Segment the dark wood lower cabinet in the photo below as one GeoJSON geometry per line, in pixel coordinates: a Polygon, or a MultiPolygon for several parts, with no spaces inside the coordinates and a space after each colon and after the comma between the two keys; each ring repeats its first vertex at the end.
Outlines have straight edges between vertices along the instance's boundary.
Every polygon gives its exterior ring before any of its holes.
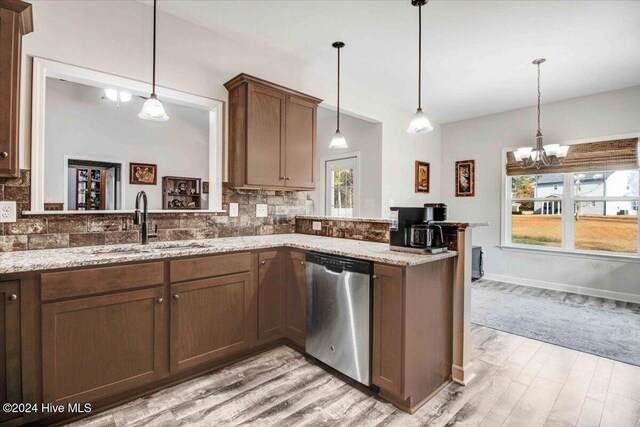
{"type": "Polygon", "coordinates": [[[254,334],[255,310],[255,292],[251,273],[238,274],[175,284],[171,285],[171,318],[170,322],[171,338],[171,372],[180,371],[250,348],[254,334]]]}
{"type": "MultiPolygon", "coordinates": [[[[0,394],[4,403],[92,403],[94,411],[133,398],[283,343],[299,349],[305,346],[306,282],[305,251],[285,248],[271,250],[193,257],[52,272],[5,275],[0,283],[0,394]]],[[[452,359],[452,307],[453,259],[406,267],[375,264],[373,294],[372,382],[380,388],[380,396],[406,411],[413,412],[450,380],[452,359]]],[[[57,423],[69,418],[72,414],[3,414],[0,423],[57,423]]]]}
{"type": "Polygon", "coordinates": [[[373,326],[372,382],[381,388],[380,395],[405,411],[413,412],[420,407],[443,386],[450,381],[452,357],[453,273],[453,258],[402,268],[393,266],[376,264],[374,269],[373,326]]]}
{"type": "Polygon", "coordinates": [[[284,271],[288,276],[286,284],[285,300],[285,308],[286,314],[285,318],[286,324],[286,336],[304,348],[305,342],[306,304],[306,275],[305,252],[291,250],[286,260],[288,264],[284,271]]]}
{"type": "Polygon", "coordinates": [[[375,275],[373,301],[373,327],[372,382],[382,389],[398,396],[402,396],[403,390],[402,376],[403,342],[403,272],[402,268],[380,265],[375,265],[374,271],[375,275]]]}
{"type": "MultiPolygon", "coordinates": [[[[21,390],[20,339],[20,281],[0,282],[0,394],[2,403],[17,403],[21,402],[21,390]]],[[[0,423],[14,418],[18,418],[21,414],[2,411],[0,414],[0,423]]]]}
{"type": "Polygon", "coordinates": [[[163,301],[164,291],[162,287],[114,294],[42,304],[42,378],[43,400],[49,403],[81,403],[90,402],[149,383],[166,375],[166,346],[165,317],[167,303],[163,301]]]}
{"type": "Polygon", "coordinates": [[[259,253],[258,282],[258,341],[264,341],[278,339],[284,336],[284,309],[285,277],[283,273],[285,261],[285,250],[274,250],[259,253]]]}

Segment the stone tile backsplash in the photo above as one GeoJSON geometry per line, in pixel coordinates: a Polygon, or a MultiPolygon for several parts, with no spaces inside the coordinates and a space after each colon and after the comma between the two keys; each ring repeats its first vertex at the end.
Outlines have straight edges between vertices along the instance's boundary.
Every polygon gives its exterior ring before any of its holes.
{"type": "Polygon", "coordinates": [[[347,219],[334,220],[324,219],[320,220],[323,228],[319,231],[313,230],[312,223],[318,220],[303,218],[297,218],[295,224],[295,232],[305,234],[360,240],[389,243],[389,224],[382,222],[351,221],[347,219]]]}
{"type": "MultiPolygon", "coordinates": [[[[136,243],[140,241],[140,232],[137,226],[133,226],[131,214],[88,214],[23,216],[20,212],[30,210],[30,170],[22,170],[20,178],[4,179],[0,178],[0,200],[16,201],[18,206],[18,219],[16,223],[0,224],[0,252],[7,251],[72,247],[129,243],[136,243]]],[[[151,226],[158,226],[158,241],[200,239],[223,237],[289,233],[295,232],[295,215],[303,214],[306,196],[305,192],[257,191],[245,191],[233,190],[223,186],[223,209],[228,210],[229,203],[239,203],[239,217],[231,218],[225,213],[170,213],[150,214],[151,226]],[[264,218],[256,218],[255,205],[259,203],[268,203],[268,216],[264,218]]]]}

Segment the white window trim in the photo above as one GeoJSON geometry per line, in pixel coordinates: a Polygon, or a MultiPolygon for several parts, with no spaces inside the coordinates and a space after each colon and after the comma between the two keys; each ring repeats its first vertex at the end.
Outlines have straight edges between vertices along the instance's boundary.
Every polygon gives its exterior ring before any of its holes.
{"type": "Polygon", "coordinates": [[[355,174],[354,196],[357,203],[354,204],[354,209],[353,218],[358,218],[360,213],[360,206],[361,202],[360,197],[361,175],[361,154],[360,150],[355,152],[351,152],[322,157],[320,160],[320,194],[318,198],[320,203],[319,211],[325,214],[326,210],[326,163],[332,161],[350,158],[356,158],[357,170],[355,174]]]}
{"type": "MultiPolygon", "coordinates": [[[[600,202],[604,197],[575,197],[570,189],[573,188],[572,176],[570,173],[564,174],[562,205],[562,247],[558,248],[519,244],[511,243],[511,196],[512,191],[510,178],[506,173],[506,155],[519,147],[502,148],[501,176],[502,180],[501,188],[502,192],[501,203],[501,226],[500,249],[526,252],[547,253],[556,255],[561,254],[580,258],[640,261],[640,211],[637,216],[638,230],[636,253],[621,253],[602,251],[587,251],[574,248],[574,237],[573,216],[564,213],[573,211],[573,204],[576,200],[585,201],[595,200],[600,202]]],[[[640,132],[560,142],[561,145],[567,145],[632,138],[640,138],[640,132]]],[[[637,200],[640,205],[640,196],[636,197],[606,197],[608,199],[632,201],[637,200]]]]}
{"type": "MultiPolygon", "coordinates": [[[[22,214],[45,214],[49,215],[72,214],[84,214],[133,213],[133,210],[69,211],[44,211],[45,122],[46,77],[62,78],[77,83],[101,87],[116,86],[127,89],[134,95],[148,95],[151,90],[151,84],[102,72],[37,57],[33,57],[32,99],[31,166],[31,210],[22,214]]],[[[196,211],[200,213],[222,211],[223,151],[223,132],[224,126],[223,117],[224,103],[218,100],[158,86],[156,86],[156,93],[161,98],[180,105],[209,110],[209,171],[210,193],[208,209],[196,211]]],[[[148,210],[153,213],[167,213],[194,212],[193,210],[148,210]]],[[[128,166],[123,166],[123,180],[128,178],[128,166]]]]}

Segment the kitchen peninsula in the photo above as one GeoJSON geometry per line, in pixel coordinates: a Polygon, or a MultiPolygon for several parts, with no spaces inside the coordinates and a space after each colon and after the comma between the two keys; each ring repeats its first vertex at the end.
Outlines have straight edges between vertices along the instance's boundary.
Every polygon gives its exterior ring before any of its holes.
{"type": "MultiPolygon", "coordinates": [[[[455,250],[433,256],[393,252],[383,243],[296,234],[285,234],[160,243],[10,252],[0,254],[0,279],[5,296],[6,335],[22,341],[23,353],[7,353],[20,373],[11,384],[21,385],[23,401],[63,404],[91,402],[96,410],[193,377],[284,343],[304,353],[305,331],[305,251],[315,251],[371,261],[374,265],[373,295],[372,380],[381,397],[412,413],[451,379],[453,330],[453,290],[455,250]]],[[[42,415],[26,414],[19,422],[34,422],[42,415]]],[[[45,419],[49,422],[64,419],[57,416],[45,419]]]]}

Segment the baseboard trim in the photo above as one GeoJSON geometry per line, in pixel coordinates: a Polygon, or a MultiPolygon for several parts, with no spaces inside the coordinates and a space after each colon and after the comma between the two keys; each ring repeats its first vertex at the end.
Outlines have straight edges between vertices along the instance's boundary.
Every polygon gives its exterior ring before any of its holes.
{"type": "Polygon", "coordinates": [[[537,280],[501,275],[486,273],[483,279],[503,282],[513,284],[559,291],[567,292],[584,295],[640,304],[640,295],[626,293],[614,291],[598,289],[580,286],[537,280]]]}

